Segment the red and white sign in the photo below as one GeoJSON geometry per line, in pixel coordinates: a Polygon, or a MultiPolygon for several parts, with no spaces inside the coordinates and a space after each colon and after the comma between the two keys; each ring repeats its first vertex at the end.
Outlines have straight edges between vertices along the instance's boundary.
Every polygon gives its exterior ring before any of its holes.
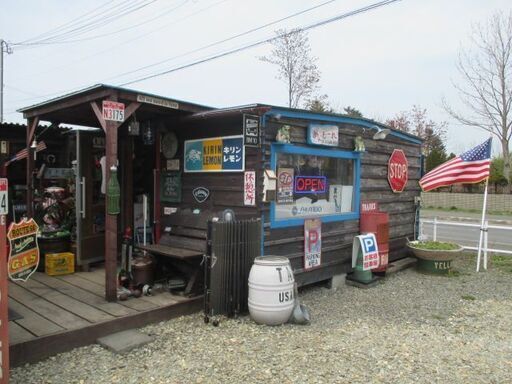
{"type": "Polygon", "coordinates": [[[319,267],[321,264],[321,219],[304,219],[304,269],[308,270],[319,267]]]}
{"type": "Polygon", "coordinates": [[[255,171],[245,171],[244,174],[244,205],[249,206],[256,206],[256,190],[255,171]]]}
{"type": "Polygon", "coordinates": [[[391,187],[392,191],[396,193],[400,193],[404,190],[408,180],[408,162],[403,150],[395,149],[389,159],[388,164],[388,181],[391,187]]]}
{"type": "Polygon", "coordinates": [[[277,203],[280,204],[293,203],[293,190],[294,172],[294,168],[279,168],[277,178],[277,203]]]}
{"type": "Polygon", "coordinates": [[[102,113],[103,119],[112,121],[123,122],[125,117],[125,105],[122,103],[106,100],[104,100],[102,104],[102,113]]]}
{"type": "Polygon", "coordinates": [[[8,213],[8,179],[4,178],[0,178],[0,215],[7,215],[8,213]]]}
{"type": "Polygon", "coordinates": [[[356,265],[360,253],[362,256],[362,264],[363,270],[369,270],[374,269],[379,267],[379,253],[378,246],[375,234],[371,233],[355,236],[353,242],[352,261],[352,265],[353,269],[356,265]]]}

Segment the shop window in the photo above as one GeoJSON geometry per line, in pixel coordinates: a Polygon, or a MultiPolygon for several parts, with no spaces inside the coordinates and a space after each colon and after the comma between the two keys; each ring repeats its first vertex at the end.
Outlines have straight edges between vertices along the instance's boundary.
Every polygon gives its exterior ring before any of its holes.
{"type": "Polygon", "coordinates": [[[271,227],[283,227],[301,225],[306,218],[321,218],[323,222],[349,220],[359,218],[359,191],[360,165],[359,154],[354,152],[289,145],[281,145],[277,144],[272,146],[272,165],[277,177],[277,185],[276,198],[271,207],[271,227]]]}

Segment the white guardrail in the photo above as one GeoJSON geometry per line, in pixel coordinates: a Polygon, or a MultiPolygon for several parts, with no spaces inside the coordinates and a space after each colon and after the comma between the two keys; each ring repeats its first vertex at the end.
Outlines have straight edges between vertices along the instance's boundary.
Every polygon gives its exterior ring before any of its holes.
{"type": "MultiPolygon", "coordinates": [[[[428,237],[424,235],[424,224],[433,224],[433,231],[432,240],[435,241],[437,240],[437,234],[438,226],[447,226],[464,227],[481,228],[481,224],[471,223],[465,223],[445,221],[440,221],[435,217],[431,220],[420,219],[420,226],[419,231],[420,235],[420,239],[428,237]]],[[[489,230],[502,230],[511,232],[511,240],[512,238],[512,226],[505,226],[489,225],[488,221],[484,221],[484,224],[483,228],[484,234],[482,250],[484,253],[489,252],[504,254],[508,255],[512,255],[512,250],[508,250],[488,248],[488,236],[489,230]]],[[[478,251],[478,247],[467,246],[461,244],[464,249],[470,250],[474,250],[478,251]]]]}

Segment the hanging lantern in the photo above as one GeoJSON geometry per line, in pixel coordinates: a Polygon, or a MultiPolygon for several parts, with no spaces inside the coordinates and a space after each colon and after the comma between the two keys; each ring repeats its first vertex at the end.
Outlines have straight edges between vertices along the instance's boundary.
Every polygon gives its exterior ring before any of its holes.
{"type": "Polygon", "coordinates": [[[110,177],[108,181],[107,188],[107,213],[113,215],[120,214],[120,188],[117,177],[117,169],[114,165],[110,169],[110,177]]]}
{"type": "Polygon", "coordinates": [[[146,145],[152,145],[154,144],[155,136],[155,132],[154,128],[151,123],[149,120],[145,122],[144,123],[142,127],[142,134],[143,144],[146,145]]]}

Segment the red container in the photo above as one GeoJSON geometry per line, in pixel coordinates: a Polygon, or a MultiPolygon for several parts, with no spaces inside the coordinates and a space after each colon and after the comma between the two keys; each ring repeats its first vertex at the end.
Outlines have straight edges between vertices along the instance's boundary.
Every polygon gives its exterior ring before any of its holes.
{"type": "Polygon", "coordinates": [[[379,267],[372,270],[372,272],[386,272],[388,263],[389,245],[389,215],[385,212],[362,212],[360,219],[360,233],[375,233],[379,250],[380,263],[379,267]]]}

